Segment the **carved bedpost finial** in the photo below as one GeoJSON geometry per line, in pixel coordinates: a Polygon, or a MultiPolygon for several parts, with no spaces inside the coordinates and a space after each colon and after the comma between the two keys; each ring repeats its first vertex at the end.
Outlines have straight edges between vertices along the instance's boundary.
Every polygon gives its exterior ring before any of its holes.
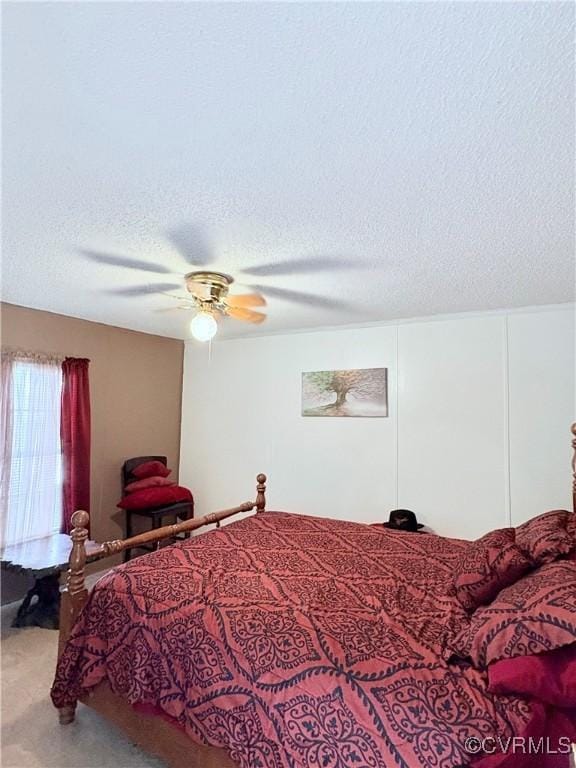
{"type": "Polygon", "coordinates": [[[573,512],[576,513],[576,423],[571,424],[571,432],[573,437],[572,442],[572,473],[573,481],[572,485],[573,497],[573,512]]]}
{"type": "Polygon", "coordinates": [[[67,581],[67,585],[69,593],[72,598],[85,590],[84,571],[86,560],[85,542],[88,536],[89,514],[83,510],[77,510],[71,517],[73,528],[70,534],[72,541],[72,548],[69,561],[69,568],[67,581]]]}
{"type": "Polygon", "coordinates": [[[266,482],[267,478],[265,474],[261,473],[257,475],[257,495],[255,503],[257,513],[265,511],[266,501],[265,497],[266,489],[266,482]]]}
{"type": "MultiPolygon", "coordinates": [[[[87,530],[89,522],[89,515],[87,511],[81,510],[77,510],[72,514],[71,521],[73,525],[73,529],[79,528],[79,529],[83,528],[87,530]]],[[[71,536],[74,538],[72,530],[71,536]]]]}

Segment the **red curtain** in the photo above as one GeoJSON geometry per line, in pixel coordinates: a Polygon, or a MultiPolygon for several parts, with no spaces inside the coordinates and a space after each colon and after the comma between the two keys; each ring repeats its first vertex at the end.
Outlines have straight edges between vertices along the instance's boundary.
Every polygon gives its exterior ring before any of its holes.
{"type": "Polygon", "coordinates": [[[62,532],[69,533],[71,529],[71,516],[78,508],[89,512],[90,496],[90,401],[88,367],[89,369],[89,359],[66,358],[62,365],[63,375],[61,409],[61,440],[63,459],[63,513],[62,532]]]}

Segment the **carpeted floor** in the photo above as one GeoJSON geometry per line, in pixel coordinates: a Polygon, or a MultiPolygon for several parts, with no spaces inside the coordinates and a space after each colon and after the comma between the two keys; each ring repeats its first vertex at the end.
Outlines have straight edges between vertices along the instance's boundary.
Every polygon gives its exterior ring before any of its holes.
{"type": "Polygon", "coordinates": [[[78,707],[76,722],[67,726],[60,726],[49,696],[56,656],[58,631],[35,628],[10,629],[10,624],[17,608],[17,603],[2,607],[1,684],[1,764],[3,768],[161,768],[163,763],[148,756],[134,746],[96,713],[82,705],[78,707]]]}

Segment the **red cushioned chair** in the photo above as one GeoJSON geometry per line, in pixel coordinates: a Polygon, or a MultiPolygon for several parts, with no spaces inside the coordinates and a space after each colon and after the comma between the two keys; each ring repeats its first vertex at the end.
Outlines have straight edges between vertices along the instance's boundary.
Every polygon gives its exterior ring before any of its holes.
{"type": "MultiPolygon", "coordinates": [[[[126,538],[133,536],[132,516],[137,515],[151,519],[151,529],[157,529],[164,525],[164,517],[170,517],[175,522],[192,518],[194,514],[194,504],[193,500],[149,509],[125,510],[126,518],[126,538]]],[[[124,495],[126,486],[137,480],[132,471],[140,464],[151,461],[158,461],[167,466],[167,456],[143,456],[129,459],[124,462],[121,475],[122,489],[122,495],[124,495]]],[[[153,551],[159,548],[159,544],[148,546],[141,546],[133,549],[143,549],[147,551],[153,551]]],[[[124,550],[124,563],[131,558],[131,549],[124,550]]],[[[185,538],[191,536],[189,532],[184,534],[185,538]]]]}

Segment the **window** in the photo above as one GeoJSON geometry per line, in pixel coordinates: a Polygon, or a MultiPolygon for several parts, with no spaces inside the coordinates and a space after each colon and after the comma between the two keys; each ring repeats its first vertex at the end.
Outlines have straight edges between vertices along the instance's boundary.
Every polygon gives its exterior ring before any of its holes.
{"type": "Polygon", "coordinates": [[[31,360],[13,360],[10,373],[10,406],[12,424],[8,440],[10,466],[6,492],[6,518],[4,526],[4,545],[11,544],[50,535],[59,531],[62,523],[62,460],[60,434],[60,421],[62,378],[62,371],[60,363],[31,360]]]}

